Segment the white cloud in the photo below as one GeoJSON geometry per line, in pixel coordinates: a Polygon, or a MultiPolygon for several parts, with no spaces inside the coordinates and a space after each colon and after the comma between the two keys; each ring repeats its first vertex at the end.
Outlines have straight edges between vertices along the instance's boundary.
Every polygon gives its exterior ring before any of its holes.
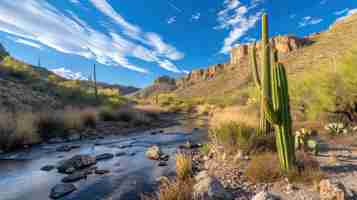
{"type": "Polygon", "coordinates": [[[173,17],[168,18],[167,21],[168,24],[171,24],[176,22],[176,16],[171,16],[173,17]]]}
{"type": "Polygon", "coordinates": [[[193,14],[191,17],[191,21],[198,21],[201,17],[201,13],[198,12],[198,13],[193,14]]]}
{"type": "Polygon", "coordinates": [[[81,72],[74,72],[69,69],[63,68],[59,68],[57,69],[53,69],[49,71],[51,71],[58,75],[59,76],[60,76],[67,79],[76,80],[88,80],[88,78],[84,76],[83,76],[81,72]]]}
{"type": "Polygon", "coordinates": [[[253,9],[258,6],[258,4],[264,2],[260,0],[253,1],[250,7],[241,3],[240,1],[236,0],[224,0],[224,8],[218,12],[218,18],[219,26],[215,27],[215,29],[226,29],[230,30],[228,37],[225,38],[223,47],[221,48],[220,53],[227,53],[235,46],[237,41],[243,36],[245,35],[247,31],[253,27],[259,19],[261,15],[261,11],[254,11],[253,9]]]}
{"type": "Polygon", "coordinates": [[[345,9],[334,12],[335,15],[341,15],[348,12],[349,10],[349,8],[345,8],[345,9]]]}
{"type": "Polygon", "coordinates": [[[315,25],[320,23],[324,20],[321,18],[316,18],[309,16],[307,16],[303,18],[301,22],[299,22],[299,26],[300,28],[303,27],[311,25],[315,25]]]}
{"type": "Polygon", "coordinates": [[[348,9],[348,13],[346,10],[347,14],[343,16],[338,18],[336,21],[336,22],[341,21],[350,16],[356,13],[357,13],[357,8],[353,9],[348,9]]]}
{"type": "MultiPolygon", "coordinates": [[[[169,44],[165,43],[163,39],[158,34],[149,32],[144,32],[136,25],[132,24],[127,21],[118,13],[110,6],[106,0],[90,0],[95,7],[100,11],[109,17],[117,24],[122,28],[123,33],[131,39],[131,40],[139,42],[146,45],[141,47],[136,47],[137,51],[135,52],[134,56],[140,59],[140,52],[143,53],[142,57],[144,60],[148,60],[148,55],[150,55],[152,61],[157,63],[160,67],[162,62],[166,62],[166,60],[178,60],[183,58],[184,54],[178,51],[176,48],[169,44]],[[152,52],[148,53],[143,50],[148,51],[148,47],[152,49],[152,52]]],[[[173,72],[177,72],[174,69],[173,72]]],[[[166,67],[163,68],[167,69],[166,67]]]]}
{"type": "Polygon", "coordinates": [[[35,48],[42,49],[42,46],[40,44],[27,40],[20,38],[9,38],[15,41],[14,42],[21,44],[22,44],[35,48]]]}
{"type": "MultiPolygon", "coordinates": [[[[160,67],[162,62],[169,59],[181,59],[183,55],[170,45],[163,42],[160,36],[154,33],[143,33],[140,28],[127,22],[119,15],[103,0],[99,1],[98,7],[104,9],[108,9],[106,14],[113,18],[120,27],[124,35],[121,35],[115,31],[109,30],[109,33],[103,33],[92,28],[85,22],[80,19],[74,14],[70,12],[62,13],[54,7],[44,1],[27,0],[19,4],[15,1],[11,0],[2,0],[0,7],[0,31],[28,40],[42,44],[54,49],[63,53],[78,55],[89,59],[93,59],[102,64],[116,66],[120,66],[143,73],[149,73],[146,69],[131,64],[128,59],[134,57],[145,61],[157,63],[160,67]],[[150,40],[146,39],[151,34],[156,35],[162,42],[161,53],[157,49],[157,44],[153,44],[150,40]]],[[[97,2],[96,0],[90,0],[97,2]]]]}

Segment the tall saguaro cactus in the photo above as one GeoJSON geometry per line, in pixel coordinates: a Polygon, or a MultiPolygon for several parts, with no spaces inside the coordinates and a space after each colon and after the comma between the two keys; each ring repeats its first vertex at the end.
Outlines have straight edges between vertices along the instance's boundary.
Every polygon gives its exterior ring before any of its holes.
{"type": "MultiPolygon", "coordinates": [[[[267,15],[264,14],[262,17],[262,39],[261,46],[262,50],[261,57],[261,64],[262,68],[261,70],[262,76],[262,80],[260,80],[258,73],[256,54],[256,44],[254,43],[252,48],[251,57],[251,61],[253,69],[254,79],[256,84],[258,88],[261,92],[261,99],[263,95],[264,96],[269,99],[271,99],[271,71],[270,52],[269,39],[268,20],[267,15]]],[[[268,135],[271,131],[271,126],[265,115],[265,108],[262,103],[264,102],[262,100],[261,102],[260,119],[260,123],[259,134],[264,135],[268,135]]]]}
{"type": "Polygon", "coordinates": [[[261,55],[262,59],[262,80],[260,81],[256,59],[255,44],[252,49],[252,59],[253,73],[256,84],[260,91],[261,95],[261,109],[263,113],[262,116],[262,120],[266,120],[275,127],[276,141],[281,168],[285,171],[288,171],[292,169],[295,163],[295,158],[294,139],[292,135],[292,123],[289,104],[288,83],[285,69],[283,64],[278,62],[277,53],[275,49],[270,57],[271,52],[267,31],[267,16],[265,13],[263,16],[262,53],[261,55]]]}

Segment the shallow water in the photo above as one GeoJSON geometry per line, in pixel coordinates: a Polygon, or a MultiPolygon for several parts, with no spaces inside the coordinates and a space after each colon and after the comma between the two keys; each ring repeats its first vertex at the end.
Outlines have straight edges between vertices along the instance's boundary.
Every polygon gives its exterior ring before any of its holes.
{"type": "Polygon", "coordinates": [[[65,175],[57,173],[57,169],[47,172],[39,170],[45,165],[55,165],[61,160],[70,158],[75,155],[84,154],[97,155],[103,153],[111,153],[126,152],[127,154],[136,153],[133,156],[127,155],[104,161],[99,161],[96,166],[100,169],[108,169],[112,171],[106,175],[89,175],[87,179],[78,181],[74,183],[78,190],[60,199],[63,200],[101,200],[105,199],[118,200],[133,200],[140,199],[141,194],[147,192],[152,192],[156,179],[163,175],[168,176],[174,175],[175,167],[174,155],[178,145],[184,143],[188,140],[197,142],[205,139],[207,131],[205,129],[193,130],[193,127],[197,127],[193,122],[189,121],[184,124],[163,129],[166,133],[160,133],[156,135],[151,135],[150,131],[133,134],[129,136],[109,136],[102,140],[74,142],[66,144],[79,144],[81,147],[68,152],[56,152],[56,147],[64,144],[50,144],[38,146],[33,148],[28,151],[21,151],[0,155],[0,200],[48,200],[51,188],[58,184],[65,175]],[[170,155],[167,167],[157,167],[158,161],[153,161],[146,158],[145,154],[146,148],[156,143],[162,148],[163,152],[170,155]],[[120,149],[119,146],[131,143],[131,147],[120,149]]]}

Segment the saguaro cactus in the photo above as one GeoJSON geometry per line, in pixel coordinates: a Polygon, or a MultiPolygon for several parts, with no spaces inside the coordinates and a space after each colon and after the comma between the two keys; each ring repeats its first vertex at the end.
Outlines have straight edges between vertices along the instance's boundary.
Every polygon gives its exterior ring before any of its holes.
{"type": "MultiPolygon", "coordinates": [[[[264,113],[263,115],[263,120],[266,120],[274,126],[276,137],[276,141],[281,168],[285,171],[289,171],[295,165],[295,158],[294,139],[291,132],[292,130],[292,123],[290,111],[288,89],[288,83],[284,65],[278,62],[277,52],[274,50],[271,58],[270,55],[270,45],[267,39],[267,33],[263,33],[262,46],[263,50],[262,51],[262,70],[263,76],[262,81],[260,81],[257,66],[256,59],[255,44],[252,51],[253,67],[253,72],[255,79],[255,81],[261,93],[261,109],[264,113]]],[[[267,15],[263,14],[263,32],[267,32],[267,15]]]]}
{"type": "MultiPolygon", "coordinates": [[[[268,21],[267,16],[265,13],[262,17],[262,39],[261,46],[262,50],[261,57],[261,62],[262,80],[260,80],[258,72],[256,54],[256,44],[254,43],[252,48],[251,55],[251,64],[253,68],[254,79],[258,89],[261,91],[261,99],[264,95],[267,99],[271,99],[271,72],[270,51],[269,40],[268,25],[268,21]]],[[[266,118],[264,108],[263,101],[261,101],[260,120],[260,127],[258,131],[259,135],[268,135],[271,131],[271,126],[269,122],[266,118]]]]}

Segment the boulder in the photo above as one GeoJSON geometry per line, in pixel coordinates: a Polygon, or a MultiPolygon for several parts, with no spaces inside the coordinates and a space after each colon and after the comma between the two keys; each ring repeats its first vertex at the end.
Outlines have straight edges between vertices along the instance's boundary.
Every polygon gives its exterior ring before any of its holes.
{"type": "Polygon", "coordinates": [[[254,200],[278,200],[281,199],[277,197],[270,193],[266,191],[262,191],[258,193],[251,199],[254,200]]]}
{"type": "Polygon", "coordinates": [[[162,155],[161,149],[157,146],[156,145],[149,147],[146,152],[145,154],[147,158],[151,159],[152,160],[159,160],[161,155],[162,155]]]}
{"type": "Polygon", "coordinates": [[[114,157],[114,154],[110,153],[106,153],[98,155],[94,158],[96,158],[96,161],[106,160],[111,159],[114,157]]]}
{"type": "Polygon", "coordinates": [[[77,172],[73,174],[67,176],[62,179],[62,182],[67,183],[79,181],[79,180],[84,179],[88,176],[87,175],[85,172],[77,172]]]}
{"type": "Polygon", "coordinates": [[[57,168],[58,172],[63,173],[68,173],[68,170],[72,169],[76,170],[85,168],[96,164],[96,159],[93,157],[89,155],[76,155],[69,159],[60,162],[58,167],[57,168]]]}
{"type": "Polygon", "coordinates": [[[55,199],[57,199],[67,195],[78,189],[72,184],[67,183],[65,184],[59,184],[54,187],[51,189],[50,198],[55,199]]]}
{"type": "Polygon", "coordinates": [[[214,177],[208,175],[207,171],[202,171],[204,172],[201,172],[195,177],[196,183],[193,188],[193,191],[194,199],[215,200],[229,200],[233,199],[232,195],[224,189],[223,185],[219,182],[219,180],[214,177]]]}
{"type": "Polygon", "coordinates": [[[319,185],[320,191],[320,199],[323,200],[343,200],[347,199],[346,190],[343,184],[339,182],[335,182],[331,180],[327,179],[325,179],[321,181],[319,185]]]}
{"type": "Polygon", "coordinates": [[[117,157],[125,156],[126,154],[126,152],[118,152],[114,155],[117,157]]]}

